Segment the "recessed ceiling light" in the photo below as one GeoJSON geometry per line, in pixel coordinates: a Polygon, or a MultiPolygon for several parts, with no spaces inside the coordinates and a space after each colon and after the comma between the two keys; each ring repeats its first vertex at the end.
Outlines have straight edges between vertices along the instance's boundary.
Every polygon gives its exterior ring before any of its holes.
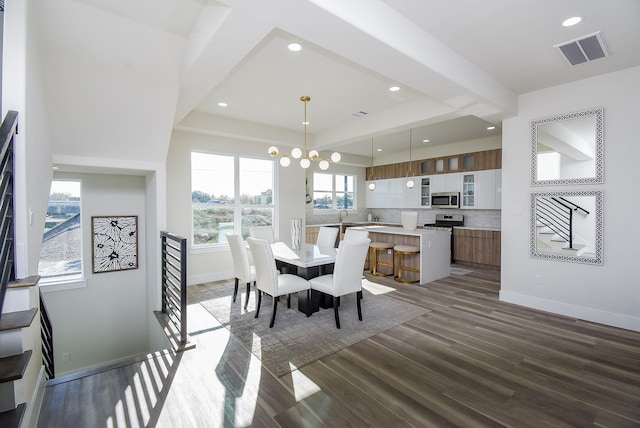
{"type": "Polygon", "coordinates": [[[288,49],[291,51],[296,52],[301,50],[302,46],[298,43],[291,43],[288,45],[288,49]]]}
{"type": "Polygon", "coordinates": [[[227,103],[223,102],[218,102],[218,106],[223,107],[227,107],[228,105],[227,103]]]}
{"type": "Polygon", "coordinates": [[[493,130],[497,127],[493,126],[489,126],[488,125],[487,130],[493,130]]]}
{"type": "Polygon", "coordinates": [[[379,152],[382,152],[382,148],[379,148],[375,151],[379,152]]]}
{"type": "Polygon", "coordinates": [[[302,124],[304,125],[308,125],[311,123],[307,121],[303,121],[302,124]]]}
{"type": "Polygon", "coordinates": [[[391,86],[389,89],[389,91],[395,92],[400,90],[400,87],[398,86],[391,86]]]}
{"type": "Polygon", "coordinates": [[[572,17],[565,20],[562,24],[565,27],[569,27],[577,24],[582,21],[582,17],[578,16],[574,16],[576,17],[572,17]]]}
{"type": "Polygon", "coordinates": [[[431,140],[427,139],[423,139],[422,141],[423,143],[427,143],[431,140]]]}

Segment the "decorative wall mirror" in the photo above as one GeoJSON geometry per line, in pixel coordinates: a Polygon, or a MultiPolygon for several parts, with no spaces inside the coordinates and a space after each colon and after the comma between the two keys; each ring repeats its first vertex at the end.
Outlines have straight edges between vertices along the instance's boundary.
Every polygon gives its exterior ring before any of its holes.
{"type": "Polygon", "coordinates": [[[530,203],[531,207],[530,226],[530,257],[536,258],[598,265],[602,265],[603,201],[603,193],[600,189],[586,191],[562,192],[532,192],[530,203]]]}
{"type": "Polygon", "coordinates": [[[598,107],[593,109],[535,120],[531,124],[531,186],[579,184],[594,184],[603,183],[603,109],[598,107]]]}

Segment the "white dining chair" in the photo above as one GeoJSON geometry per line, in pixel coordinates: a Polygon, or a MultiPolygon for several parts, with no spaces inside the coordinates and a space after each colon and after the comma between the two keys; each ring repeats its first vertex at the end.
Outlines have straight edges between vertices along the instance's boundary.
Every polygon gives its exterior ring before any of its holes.
{"type": "Polygon", "coordinates": [[[362,282],[364,262],[371,240],[367,238],[362,240],[344,240],[340,242],[338,249],[333,273],[313,278],[309,280],[312,289],[333,296],[333,300],[334,314],[337,328],[340,329],[339,311],[340,297],[347,294],[356,293],[356,300],[359,320],[362,321],[361,298],[362,300],[362,282]]]}
{"type": "Polygon", "coordinates": [[[367,230],[350,228],[346,228],[344,235],[343,240],[361,240],[365,239],[369,237],[369,233],[367,230]]]}
{"type": "Polygon", "coordinates": [[[324,247],[328,247],[335,248],[336,244],[336,240],[340,229],[336,227],[320,226],[319,231],[316,242],[316,245],[324,247]]]}
{"type": "Polygon", "coordinates": [[[278,297],[288,295],[288,307],[290,307],[290,294],[305,291],[307,292],[306,300],[310,301],[310,286],[309,281],[301,277],[290,274],[281,274],[277,272],[275,261],[271,247],[268,241],[263,239],[256,239],[251,237],[246,239],[254,258],[256,273],[256,309],[255,318],[258,318],[261,302],[262,292],[272,296],[273,302],[271,321],[269,327],[273,327],[275,320],[277,308],[278,297]]]}
{"type": "Polygon", "coordinates": [[[248,305],[251,283],[255,283],[256,279],[256,274],[255,267],[251,265],[245,243],[241,235],[227,234],[226,236],[228,241],[232,256],[234,268],[235,283],[233,297],[233,302],[235,302],[237,297],[239,282],[246,284],[246,295],[244,307],[246,309],[248,305]]]}
{"type": "Polygon", "coordinates": [[[249,228],[249,236],[258,239],[263,239],[267,240],[270,244],[275,242],[274,234],[272,226],[254,226],[249,228]]]}

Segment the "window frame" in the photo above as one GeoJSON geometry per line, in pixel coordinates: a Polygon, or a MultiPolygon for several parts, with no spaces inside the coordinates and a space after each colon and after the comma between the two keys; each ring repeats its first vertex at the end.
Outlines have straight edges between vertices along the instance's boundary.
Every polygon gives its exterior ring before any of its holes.
{"type": "MultiPolygon", "coordinates": [[[[83,205],[83,180],[79,178],[58,178],[52,177],[49,193],[49,198],[51,195],[51,187],[54,182],[75,182],[79,184],[79,188],[80,198],[79,202],[80,226],[80,259],[81,267],[79,272],[68,274],[46,276],[42,275],[38,268],[38,273],[41,277],[39,283],[42,287],[42,291],[45,292],[68,290],[87,287],[85,270],[86,264],[84,252],[86,243],[85,243],[83,205]]],[[[49,199],[47,205],[47,212],[48,210],[49,199]]],[[[38,258],[40,262],[41,254],[38,258]]]]}
{"type": "Polygon", "coordinates": [[[334,211],[346,210],[349,212],[357,212],[357,174],[320,171],[314,171],[313,175],[311,195],[315,196],[315,194],[321,192],[326,193],[330,191],[327,189],[320,189],[316,188],[316,174],[326,175],[331,176],[331,183],[332,187],[331,191],[332,203],[332,208],[316,208],[315,203],[315,197],[312,197],[312,200],[314,213],[324,213],[334,211]],[[353,181],[353,192],[338,191],[336,188],[336,176],[342,176],[351,177],[353,181]],[[349,193],[353,193],[352,202],[352,207],[348,208],[343,208],[337,207],[337,194],[347,194],[349,193]]]}
{"type": "MultiPolygon", "coordinates": [[[[233,196],[233,203],[224,206],[233,210],[233,234],[242,234],[243,221],[243,210],[248,208],[261,209],[271,209],[271,215],[272,225],[274,228],[277,216],[277,192],[276,188],[277,178],[277,165],[271,158],[267,158],[256,156],[203,151],[197,150],[190,150],[190,157],[194,154],[227,157],[233,159],[233,196]],[[241,159],[246,159],[257,160],[265,162],[270,162],[272,166],[271,171],[272,182],[271,186],[272,192],[270,204],[252,204],[242,203],[241,193],[240,189],[241,185],[241,159]]],[[[195,253],[202,253],[225,249],[229,246],[226,242],[220,243],[195,243],[194,215],[193,204],[191,207],[191,227],[190,252],[195,253]]],[[[194,193],[192,177],[190,178],[190,194],[194,193]]],[[[191,165],[189,170],[192,171],[191,165]]]]}

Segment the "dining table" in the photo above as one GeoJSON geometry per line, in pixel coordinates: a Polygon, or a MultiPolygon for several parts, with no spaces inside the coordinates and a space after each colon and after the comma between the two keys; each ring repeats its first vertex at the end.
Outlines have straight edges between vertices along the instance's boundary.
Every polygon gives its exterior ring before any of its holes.
{"type": "MultiPolygon", "coordinates": [[[[332,247],[325,247],[303,242],[298,248],[281,241],[271,244],[272,250],[277,267],[281,273],[292,274],[308,279],[333,272],[333,266],[336,260],[337,254],[337,249],[332,247]]],[[[324,298],[323,294],[315,290],[311,290],[309,299],[306,292],[298,292],[298,309],[308,315],[318,311],[320,307],[329,307],[329,303],[324,298]]]]}

